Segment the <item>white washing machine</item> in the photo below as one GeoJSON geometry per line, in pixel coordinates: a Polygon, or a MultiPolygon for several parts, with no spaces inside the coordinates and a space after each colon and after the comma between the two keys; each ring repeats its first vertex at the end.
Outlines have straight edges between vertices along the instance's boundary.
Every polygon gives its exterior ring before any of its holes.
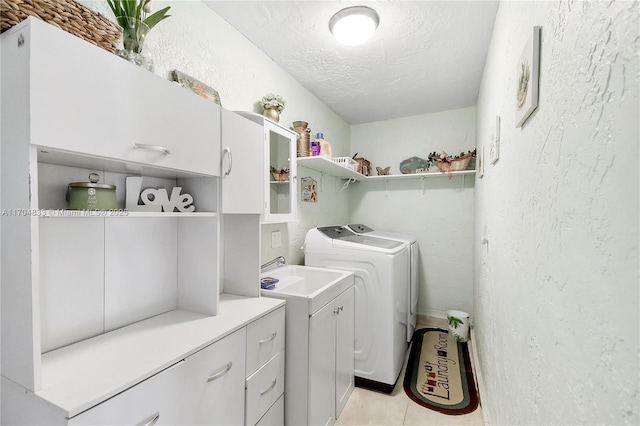
{"type": "Polygon", "coordinates": [[[356,233],[405,243],[409,251],[409,286],[408,290],[409,294],[406,312],[407,318],[407,342],[411,341],[417,322],[417,309],[419,286],[419,246],[416,238],[410,235],[381,231],[375,231],[366,225],[360,224],[348,224],[347,228],[356,233]]]}
{"type": "Polygon", "coordinates": [[[352,271],[355,277],[355,367],[356,385],[372,388],[386,392],[391,392],[399,376],[408,346],[406,339],[406,325],[407,287],[396,283],[405,283],[409,280],[407,264],[409,260],[409,253],[405,244],[397,241],[371,237],[365,234],[359,235],[342,226],[317,227],[308,231],[305,238],[305,265],[352,271]]]}

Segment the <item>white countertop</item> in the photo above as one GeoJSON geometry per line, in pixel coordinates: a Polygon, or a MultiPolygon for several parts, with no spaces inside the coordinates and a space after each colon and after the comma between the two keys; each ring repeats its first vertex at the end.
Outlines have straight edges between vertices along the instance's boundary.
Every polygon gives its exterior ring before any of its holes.
{"type": "Polygon", "coordinates": [[[282,300],[266,298],[252,298],[226,294],[221,294],[218,316],[210,316],[179,310],[174,310],[42,355],[42,389],[35,394],[60,408],[67,417],[71,417],[117,394],[180,361],[189,355],[245,326],[249,323],[284,305],[282,300]]]}

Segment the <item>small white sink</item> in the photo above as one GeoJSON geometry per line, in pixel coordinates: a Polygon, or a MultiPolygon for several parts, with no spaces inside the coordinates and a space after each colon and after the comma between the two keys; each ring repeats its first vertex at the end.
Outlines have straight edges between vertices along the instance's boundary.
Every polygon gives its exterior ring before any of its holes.
{"type": "Polygon", "coordinates": [[[261,296],[288,299],[307,299],[310,305],[310,313],[313,313],[354,284],[353,272],[315,267],[296,265],[288,265],[263,273],[260,278],[269,277],[279,279],[272,290],[261,290],[261,296]]]}

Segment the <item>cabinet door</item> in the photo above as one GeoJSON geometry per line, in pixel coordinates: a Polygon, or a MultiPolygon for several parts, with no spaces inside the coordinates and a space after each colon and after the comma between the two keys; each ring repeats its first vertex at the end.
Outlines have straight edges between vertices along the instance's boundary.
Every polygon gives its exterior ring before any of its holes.
{"type": "Polygon", "coordinates": [[[266,179],[265,196],[265,209],[264,222],[283,222],[296,220],[297,191],[296,134],[265,119],[264,127],[266,148],[266,162],[264,171],[266,179]],[[271,167],[277,170],[288,169],[289,173],[288,178],[280,181],[271,174],[271,167]]]}
{"type": "Polygon", "coordinates": [[[337,420],[354,388],[354,359],[355,343],[354,322],[355,318],[354,301],[354,288],[351,287],[340,295],[336,300],[339,312],[336,318],[337,322],[336,327],[336,372],[335,376],[336,384],[336,398],[335,403],[337,420]]]}
{"type": "Polygon", "coordinates": [[[334,300],[311,316],[309,324],[309,367],[308,400],[309,406],[308,423],[312,425],[326,425],[335,423],[335,350],[336,338],[335,333],[336,317],[338,313],[337,304],[334,300]]]}
{"type": "Polygon", "coordinates": [[[185,377],[186,419],[182,424],[203,425],[239,425],[244,423],[245,344],[247,330],[243,328],[190,356],[185,359],[186,368],[185,377]]]}
{"type": "Polygon", "coordinates": [[[20,50],[24,56],[29,55],[31,68],[30,79],[30,142],[34,145],[93,156],[218,176],[220,168],[220,106],[80,39],[41,21],[32,19],[30,32],[24,31],[25,46],[20,50]]]}
{"type": "Polygon", "coordinates": [[[263,173],[264,156],[263,137],[264,133],[261,126],[235,113],[222,109],[222,166],[221,170],[223,186],[222,195],[222,208],[224,213],[261,214],[263,210],[264,196],[264,188],[260,184],[263,173]]]}
{"type": "Polygon", "coordinates": [[[163,425],[169,425],[182,424],[184,417],[184,395],[183,390],[184,368],[184,362],[180,362],[123,392],[92,408],[70,419],[68,425],[144,425],[148,424],[163,425]]]}

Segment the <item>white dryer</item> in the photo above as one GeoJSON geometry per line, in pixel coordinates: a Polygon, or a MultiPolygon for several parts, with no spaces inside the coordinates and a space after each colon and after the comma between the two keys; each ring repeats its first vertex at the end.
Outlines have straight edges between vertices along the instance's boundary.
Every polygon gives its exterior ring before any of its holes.
{"type": "Polygon", "coordinates": [[[419,286],[419,246],[417,240],[414,236],[404,234],[382,231],[375,231],[369,227],[363,224],[350,224],[346,227],[357,234],[365,234],[369,236],[402,242],[407,245],[409,252],[409,274],[408,303],[406,312],[407,318],[407,342],[410,342],[416,328],[417,320],[417,309],[419,286]]]}
{"type": "Polygon", "coordinates": [[[391,392],[399,376],[404,360],[407,348],[406,333],[406,322],[407,290],[409,253],[406,244],[391,240],[371,237],[365,234],[359,235],[342,226],[317,227],[308,231],[305,238],[305,265],[352,271],[355,277],[355,385],[368,387],[387,392],[391,392]]]}

